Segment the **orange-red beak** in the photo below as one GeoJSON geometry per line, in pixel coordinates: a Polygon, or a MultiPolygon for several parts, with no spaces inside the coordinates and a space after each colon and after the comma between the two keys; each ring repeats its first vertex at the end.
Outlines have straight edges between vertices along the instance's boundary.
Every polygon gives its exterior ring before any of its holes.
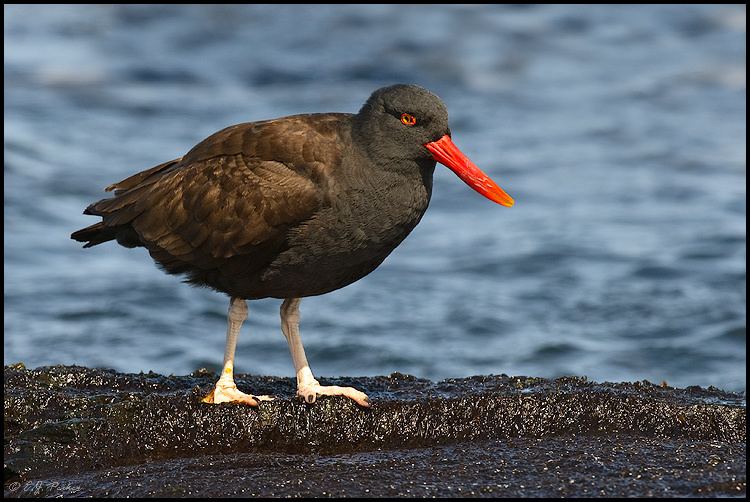
{"type": "Polygon", "coordinates": [[[432,154],[435,160],[449,168],[455,173],[467,184],[476,191],[496,203],[509,207],[514,206],[514,200],[483,172],[465,155],[455,145],[447,134],[438,140],[424,145],[432,154]]]}

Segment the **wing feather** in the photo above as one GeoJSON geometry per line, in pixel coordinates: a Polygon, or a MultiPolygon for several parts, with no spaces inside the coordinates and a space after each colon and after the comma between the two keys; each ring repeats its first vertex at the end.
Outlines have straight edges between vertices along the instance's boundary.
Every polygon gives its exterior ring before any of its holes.
{"type": "Polygon", "coordinates": [[[123,228],[135,233],[156,261],[169,273],[189,273],[193,282],[204,282],[215,287],[222,277],[254,273],[268,264],[284,248],[289,230],[309,220],[326,204],[327,194],[321,175],[337,167],[341,153],[337,137],[339,126],[345,114],[295,116],[270,121],[235,125],[218,132],[197,145],[183,157],[160,165],[132,176],[107,188],[115,191],[115,197],[97,202],[87,208],[87,213],[103,216],[103,229],[123,228]]]}

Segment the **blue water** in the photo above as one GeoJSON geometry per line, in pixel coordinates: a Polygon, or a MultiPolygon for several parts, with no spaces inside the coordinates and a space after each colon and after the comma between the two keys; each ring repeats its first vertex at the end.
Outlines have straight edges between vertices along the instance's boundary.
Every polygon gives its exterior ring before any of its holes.
{"type": "MultiPolygon", "coordinates": [[[[227,300],[223,295],[190,287],[156,269],[144,249],[127,250],[112,243],[85,250],[69,238],[70,232],[99,220],[81,214],[87,204],[106,196],[103,186],[180,155],[212,132],[231,124],[305,112],[356,111],[375,88],[398,82],[416,82],[438,93],[448,105],[454,142],[518,201],[511,210],[492,203],[470,190],[452,173],[438,165],[432,204],[420,225],[376,272],[347,288],[302,302],[302,335],[313,371],[320,376],[388,374],[397,371],[433,379],[493,373],[550,377],[573,374],[601,381],[643,380],[744,390],[746,361],[746,15],[745,6],[37,6],[5,6],[4,210],[4,362],[33,366],[62,363],[181,374],[222,363],[227,300]]],[[[278,300],[253,301],[237,350],[238,372],[291,376],[293,368],[278,322],[278,300]]]]}

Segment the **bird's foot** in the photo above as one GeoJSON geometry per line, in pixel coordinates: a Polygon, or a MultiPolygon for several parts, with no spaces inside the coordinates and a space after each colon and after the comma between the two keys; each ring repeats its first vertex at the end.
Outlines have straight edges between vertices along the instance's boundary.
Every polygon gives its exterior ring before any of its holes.
{"type": "Polygon", "coordinates": [[[370,407],[371,405],[368,397],[366,394],[351,387],[329,386],[322,386],[316,380],[311,383],[303,385],[298,385],[297,395],[301,397],[309,404],[314,403],[319,395],[323,395],[334,396],[339,395],[347,397],[353,400],[359,405],[363,407],[370,407]]]}
{"type": "Polygon", "coordinates": [[[265,395],[257,396],[244,393],[238,390],[234,383],[229,384],[221,382],[218,382],[213,390],[207,396],[202,399],[202,402],[207,403],[217,404],[229,402],[243,404],[255,407],[262,401],[269,401],[275,399],[271,396],[265,395]]]}

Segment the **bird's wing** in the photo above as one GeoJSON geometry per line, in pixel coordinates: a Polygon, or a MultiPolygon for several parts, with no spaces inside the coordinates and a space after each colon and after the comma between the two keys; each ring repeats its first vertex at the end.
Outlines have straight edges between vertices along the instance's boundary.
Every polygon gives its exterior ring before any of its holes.
{"type": "Polygon", "coordinates": [[[297,116],[263,122],[241,124],[219,131],[197,145],[181,159],[160,165],[112,185],[116,196],[90,205],[86,212],[102,216],[104,227],[131,227],[140,242],[168,272],[177,273],[195,269],[212,269],[234,257],[251,255],[251,261],[261,268],[284,248],[287,231],[310,218],[327,203],[326,176],[337,167],[342,155],[337,138],[343,114],[297,116]]]}

